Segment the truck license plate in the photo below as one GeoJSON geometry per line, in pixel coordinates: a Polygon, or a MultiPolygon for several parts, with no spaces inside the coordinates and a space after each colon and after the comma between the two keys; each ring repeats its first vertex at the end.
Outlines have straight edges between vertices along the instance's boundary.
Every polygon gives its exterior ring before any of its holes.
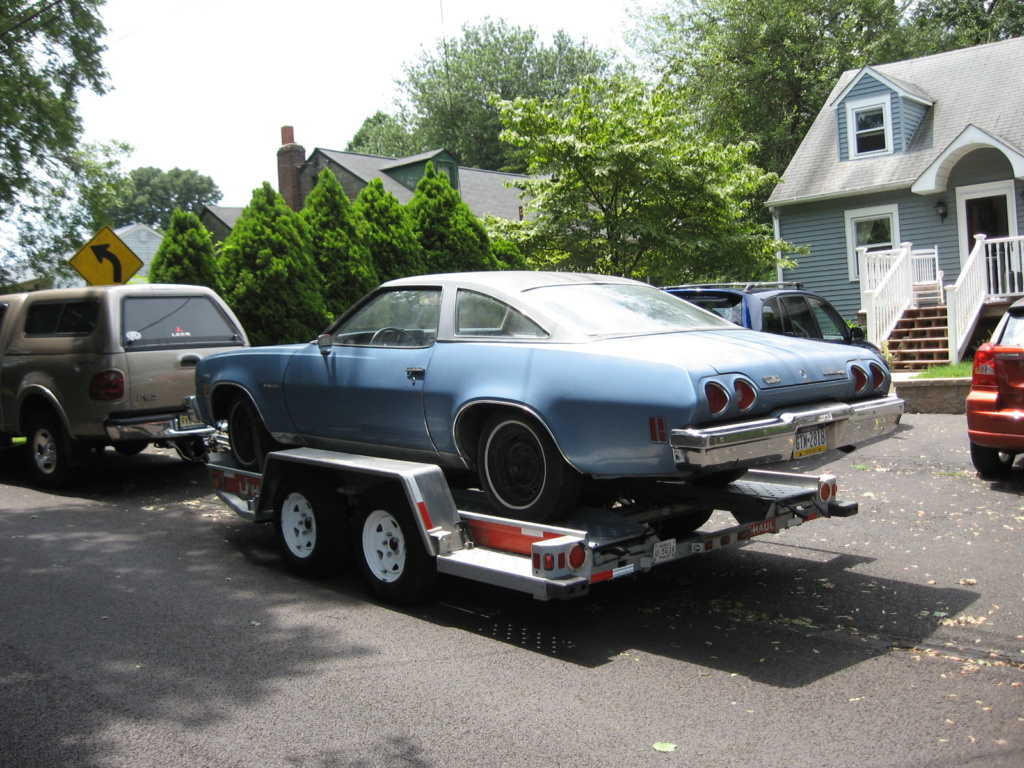
{"type": "Polygon", "coordinates": [[[183,413],[178,416],[178,428],[183,430],[199,428],[205,426],[205,425],[190,418],[187,413],[183,413]]]}
{"type": "Polygon", "coordinates": [[[799,432],[795,435],[795,440],[793,458],[799,458],[823,452],[827,450],[827,439],[825,427],[816,427],[811,429],[799,432]]]}

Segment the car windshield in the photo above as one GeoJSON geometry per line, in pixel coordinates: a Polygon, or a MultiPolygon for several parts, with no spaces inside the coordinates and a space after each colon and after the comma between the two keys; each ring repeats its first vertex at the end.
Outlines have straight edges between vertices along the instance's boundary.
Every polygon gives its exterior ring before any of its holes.
{"type": "Polygon", "coordinates": [[[612,335],[631,335],[715,328],[737,328],[732,323],[653,287],[627,284],[587,284],[583,285],[549,286],[530,290],[530,297],[573,326],[581,333],[589,336],[612,335]]]}

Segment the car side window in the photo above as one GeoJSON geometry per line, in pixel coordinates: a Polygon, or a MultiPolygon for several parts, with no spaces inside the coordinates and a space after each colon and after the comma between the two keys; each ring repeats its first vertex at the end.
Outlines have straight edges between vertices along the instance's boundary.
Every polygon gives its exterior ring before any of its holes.
{"type": "Polygon", "coordinates": [[[779,310],[778,303],[775,299],[770,299],[764,303],[762,310],[762,330],[766,332],[782,335],[784,332],[782,323],[781,314],[779,310]]]}
{"type": "Polygon", "coordinates": [[[28,336],[87,336],[96,328],[99,315],[99,303],[94,300],[37,303],[29,307],[26,316],[24,333],[28,336]]]}
{"type": "Polygon", "coordinates": [[[784,334],[800,338],[821,338],[821,333],[817,330],[815,319],[808,306],[804,296],[785,296],[781,298],[784,311],[782,319],[784,334]]]}
{"type": "Polygon", "coordinates": [[[809,307],[814,316],[822,338],[829,341],[846,342],[848,337],[847,325],[832,306],[820,299],[808,295],[806,299],[809,307]]]}
{"type": "Polygon", "coordinates": [[[432,345],[436,340],[440,316],[441,288],[415,288],[388,291],[377,295],[344,322],[333,332],[334,344],[353,346],[407,347],[423,347],[432,345]]]}
{"type": "Polygon", "coordinates": [[[512,338],[544,338],[548,336],[547,332],[513,307],[492,297],[471,290],[459,290],[457,296],[455,334],[461,336],[512,338]]]}

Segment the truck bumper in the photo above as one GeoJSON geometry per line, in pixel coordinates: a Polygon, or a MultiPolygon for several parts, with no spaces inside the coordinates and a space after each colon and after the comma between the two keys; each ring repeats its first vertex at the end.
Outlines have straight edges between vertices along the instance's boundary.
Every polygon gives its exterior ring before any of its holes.
{"type": "Polygon", "coordinates": [[[796,410],[779,412],[767,418],[703,428],[676,429],[671,431],[670,441],[676,466],[683,471],[704,468],[739,468],[792,459],[831,449],[852,445],[885,435],[895,430],[904,411],[904,401],[894,396],[850,404],[838,403],[824,403],[796,410]]]}

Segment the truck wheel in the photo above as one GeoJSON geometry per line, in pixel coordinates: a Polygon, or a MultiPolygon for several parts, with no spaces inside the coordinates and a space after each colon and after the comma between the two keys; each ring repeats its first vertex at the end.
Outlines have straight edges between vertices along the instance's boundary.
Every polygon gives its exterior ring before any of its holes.
{"type": "Polygon", "coordinates": [[[341,572],[347,559],[348,543],[344,528],[342,501],[327,485],[311,477],[297,476],[283,481],[278,490],[275,508],[275,525],[281,550],[290,569],[302,576],[310,578],[325,578],[341,572]]]}
{"type": "Polygon", "coordinates": [[[988,447],[977,445],[972,442],[970,446],[970,454],[974,467],[983,478],[995,479],[1004,478],[1009,474],[1015,459],[1015,454],[988,447]]]}
{"type": "Polygon", "coordinates": [[[385,602],[402,605],[411,605],[426,599],[434,588],[437,575],[435,557],[426,550],[404,493],[397,491],[384,491],[373,495],[359,508],[353,528],[357,568],[366,587],[379,599],[385,602]]]}
{"type": "Polygon", "coordinates": [[[582,488],[582,478],[564,459],[546,431],[532,419],[499,411],[488,418],[480,438],[478,454],[481,485],[488,499],[500,515],[533,522],[544,522],[566,512],[578,501],[582,488]]]}
{"type": "Polygon", "coordinates": [[[73,479],[74,470],[71,464],[71,440],[58,416],[50,411],[38,411],[28,416],[25,430],[30,459],[30,472],[36,483],[42,486],[55,489],[64,487],[73,479]]]}
{"type": "Polygon", "coordinates": [[[254,404],[246,397],[239,397],[230,407],[228,418],[228,433],[231,453],[240,468],[255,471],[263,471],[266,454],[278,447],[263,422],[254,404]]]}

